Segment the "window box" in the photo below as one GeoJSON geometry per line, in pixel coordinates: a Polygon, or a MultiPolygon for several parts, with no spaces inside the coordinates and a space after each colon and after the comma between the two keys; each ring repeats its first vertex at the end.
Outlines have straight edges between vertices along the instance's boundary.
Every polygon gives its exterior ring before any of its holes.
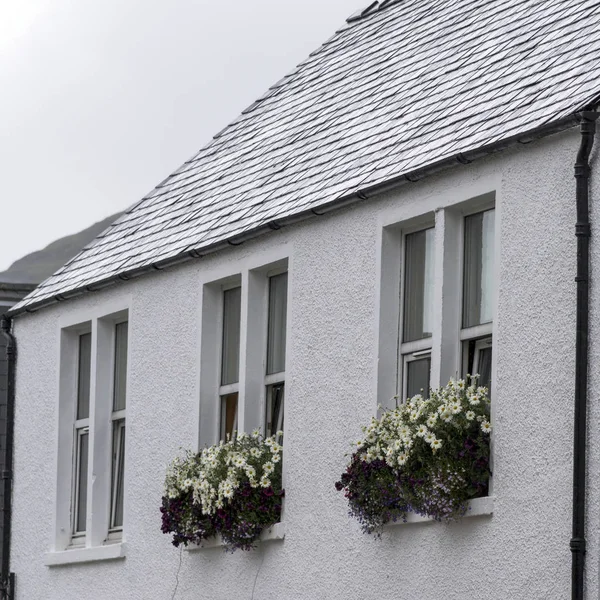
{"type": "MultiPolygon", "coordinates": [[[[282,521],[274,524],[269,527],[264,529],[260,536],[259,541],[263,543],[276,540],[283,540],[285,537],[285,525],[282,521]]],[[[203,541],[199,544],[191,544],[186,547],[186,551],[195,551],[212,548],[219,548],[224,547],[224,543],[220,535],[218,535],[203,541]]]]}

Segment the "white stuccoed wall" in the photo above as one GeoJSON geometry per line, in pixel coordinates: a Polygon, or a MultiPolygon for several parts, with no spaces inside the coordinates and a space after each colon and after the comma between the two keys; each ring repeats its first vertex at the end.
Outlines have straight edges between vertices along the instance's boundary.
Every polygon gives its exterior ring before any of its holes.
{"type": "MultiPolygon", "coordinates": [[[[570,557],[572,438],[575,319],[575,209],[573,167],[580,134],[571,131],[402,187],[382,198],[302,223],[216,255],[17,318],[18,359],[12,569],[17,574],[17,599],[169,600],[173,594],[180,555],[160,529],[159,508],[165,467],[181,446],[194,446],[196,438],[200,280],[204,269],[229,271],[241,256],[286,244],[291,249],[286,402],[286,540],[267,542],[254,552],[228,555],[218,548],[183,554],[176,599],[250,600],[256,578],[256,600],[377,600],[554,599],[570,597],[570,557]],[[381,214],[391,210],[407,218],[495,188],[500,217],[501,241],[495,404],[494,492],[496,496],[494,516],[472,517],[452,526],[426,522],[388,528],[380,540],[362,534],[357,524],[348,518],[346,500],[333,487],[345,464],[345,453],[375,409],[377,334],[377,238],[381,214]],[[48,568],[42,562],[51,545],[54,500],[59,317],[66,311],[82,310],[122,296],[131,296],[126,507],[126,560],[48,568]]],[[[590,489],[587,568],[588,598],[598,598],[600,423],[599,394],[590,394],[590,489]]],[[[593,286],[591,387],[597,389],[600,382],[599,294],[593,286]]],[[[600,261],[600,221],[594,208],[593,276],[600,261]]],[[[596,182],[592,198],[600,199],[600,188],[596,182]]]]}

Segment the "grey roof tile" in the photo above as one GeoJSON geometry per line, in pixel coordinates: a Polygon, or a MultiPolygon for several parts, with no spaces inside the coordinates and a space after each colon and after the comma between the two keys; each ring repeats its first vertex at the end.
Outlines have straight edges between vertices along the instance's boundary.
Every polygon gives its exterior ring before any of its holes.
{"type": "Polygon", "coordinates": [[[383,182],[422,169],[444,159],[519,135],[562,118],[600,98],[600,0],[383,0],[356,12],[330,39],[275,84],[177,170],[137,203],[105,232],[15,307],[17,311],[116,277],[175,258],[184,252],[197,252],[304,211],[310,210],[383,182]]]}

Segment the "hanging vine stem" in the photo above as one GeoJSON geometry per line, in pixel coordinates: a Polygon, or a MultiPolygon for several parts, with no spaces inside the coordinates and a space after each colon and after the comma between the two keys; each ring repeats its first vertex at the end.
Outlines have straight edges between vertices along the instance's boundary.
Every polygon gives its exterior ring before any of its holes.
{"type": "Polygon", "coordinates": [[[175,578],[176,579],[176,583],[175,588],[171,597],[171,600],[174,600],[175,596],[176,596],[179,584],[179,576],[182,564],[182,560],[183,546],[180,546],[179,558],[179,562],[178,567],[175,578]]]}

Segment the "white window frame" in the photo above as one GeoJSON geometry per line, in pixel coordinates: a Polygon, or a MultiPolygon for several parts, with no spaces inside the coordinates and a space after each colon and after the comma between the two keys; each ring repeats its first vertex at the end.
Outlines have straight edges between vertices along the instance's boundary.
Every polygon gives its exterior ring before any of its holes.
{"type": "Polygon", "coordinates": [[[224,350],[225,292],[233,289],[240,288],[240,296],[243,292],[241,278],[240,277],[232,281],[227,281],[220,286],[220,310],[218,321],[220,328],[219,363],[218,409],[219,415],[219,439],[224,441],[226,438],[226,422],[224,419],[224,410],[226,410],[226,397],[233,394],[238,394],[237,405],[232,431],[234,436],[238,428],[240,405],[240,376],[241,366],[240,362],[241,356],[241,320],[242,306],[240,303],[240,340],[238,350],[238,381],[230,384],[222,384],[223,359],[224,350]]]}
{"type": "MultiPolygon", "coordinates": [[[[293,259],[293,247],[287,243],[279,247],[264,251],[233,257],[228,262],[229,270],[219,267],[212,271],[206,271],[200,283],[201,298],[198,309],[199,332],[197,424],[198,430],[196,450],[218,443],[220,431],[220,408],[216,410],[215,395],[220,387],[220,337],[222,333],[221,313],[223,285],[242,282],[238,408],[238,423],[240,431],[251,432],[256,429],[264,431],[267,406],[267,383],[285,380],[285,397],[288,401],[293,391],[288,379],[289,371],[287,363],[285,372],[266,375],[267,357],[268,277],[288,271],[288,298],[286,328],[287,332],[291,331],[291,310],[293,259]],[[218,355],[214,348],[219,348],[218,355]]],[[[287,462],[284,457],[282,468],[282,482],[284,489],[287,484],[287,462]]],[[[286,361],[290,354],[290,334],[286,338],[286,361]]],[[[284,418],[284,441],[290,420],[284,418]]],[[[285,500],[282,510],[282,521],[285,510],[285,500]]]]}
{"type": "MultiPolygon", "coordinates": [[[[410,224],[401,229],[400,240],[400,264],[398,314],[398,337],[397,342],[398,346],[397,357],[396,394],[397,398],[396,405],[406,401],[408,388],[408,363],[423,358],[427,355],[431,356],[433,340],[433,336],[405,342],[403,341],[404,329],[404,323],[407,316],[405,312],[406,275],[407,270],[406,263],[407,255],[406,250],[407,236],[431,229],[435,229],[435,222],[431,216],[426,216],[425,220],[419,221],[415,224],[410,224]]],[[[436,241],[434,236],[434,256],[435,252],[436,241]]],[[[431,370],[429,385],[431,387],[431,370]]]]}
{"type": "Polygon", "coordinates": [[[76,420],[74,428],[73,459],[73,466],[71,490],[71,546],[83,546],[85,542],[87,524],[85,530],[81,531],[77,529],[77,525],[81,508],[79,501],[80,491],[80,479],[79,475],[81,463],[81,443],[84,435],[88,435],[88,471],[89,469],[89,455],[90,441],[89,418],[76,420]]]}
{"type": "MultiPolygon", "coordinates": [[[[112,330],[111,340],[112,352],[110,356],[110,362],[112,366],[110,393],[110,443],[111,467],[109,516],[107,541],[117,541],[123,538],[123,525],[114,525],[116,513],[116,503],[118,488],[118,474],[120,465],[121,447],[124,463],[126,463],[126,450],[124,446],[127,441],[127,403],[128,391],[125,392],[126,403],[124,409],[113,410],[114,404],[117,362],[116,349],[116,332],[117,326],[124,323],[128,323],[128,336],[126,364],[129,370],[129,334],[130,330],[128,316],[114,319],[110,325],[112,330]],[[120,422],[116,451],[114,444],[115,424],[120,422]],[[112,467],[112,458],[115,451],[117,456],[114,471],[112,467]]],[[[123,464],[123,484],[125,493],[125,464],[123,464]]],[[[127,384],[130,379],[127,375],[127,384]]]]}
{"type": "MultiPolygon", "coordinates": [[[[477,373],[480,352],[484,344],[492,349],[492,360],[494,360],[495,353],[494,348],[494,323],[496,319],[497,293],[496,276],[493,277],[494,286],[492,290],[493,305],[492,310],[493,316],[491,321],[468,327],[463,327],[464,278],[465,253],[466,251],[464,243],[465,237],[465,222],[467,217],[491,210],[495,210],[495,219],[497,219],[496,204],[491,198],[474,206],[469,206],[461,211],[461,219],[459,232],[460,236],[460,279],[459,294],[460,300],[458,305],[460,326],[459,339],[460,347],[459,351],[460,361],[459,376],[463,377],[471,370],[477,373]],[[470,342],[475,342],[475,351],[472,368],[469,369],[468,360],[468,347],[470,342]]],[[[497,268],[498,256],[497,249],[498,243],[497,220],[494,233],[495,241],[495,271],[498,272],[497,268]]],[[[496,370],[492,369],[492,378],[496,370]]],[[[494,387],[492,382],[492,391],[494,387]]]]}
{"type": "MultiPolygon", "coordinates": [[[[271,278],[288,272],[287,265],[269,270],[266,274],[267,299],[265,308],[266,312],[265,321],[266,325],[265,335],[267,336],[264,346],[264,381],[263,388],[265,391],[264,432],[267,436],[270,430],[276,432],[283,429],[285,409],[285,383],[286,379],[285,370],[267,375],[268,336],[270,293],[270,284],[271,278]],[[270,420],[272,412],[273,394],[273,386],[280,384],[283,385],[283,406],[276,427],[272,427],[270,420]]],[[[287,330],[286,328],[286,343],[287,341],[287,330]]],[[[288,287],[289,285],[289,275],[288,277],[288,287]]],[[[289,302],[289,292],[287,297],[289,302]]]]}
{"type": "MultiPolygon", "coordinates": [[[[94,310],[72,311],[59,320],[60,349],[60,366],[58,378],[58,419],[55,521],[52,547],[46,557],[46,565],[66,564],[84,561],[88,555],[94,560],[123,557],[125,552],[121,547],[126,525],[126,465],[123,480],[124,491],[123,528],[110,528],[113,508],[112,499],[112,421],[124,417],[124,411],[113,412],[114,358],[114,333],[117,322],[130,321],[130,298],[125,301],[108,302],[94,310]],[[79,353],[79,336],[91,332],[90,402],[88,418],[76,420],[79,353]],[[88,436],[88,450],[86,532],[75,531],[77,520],[79,443],[84,430],[88,436]],[[112,550],[101,550],[106,545],[114,546],[112,550]]],[[[127,370],[130,370],[130,340],[127,341],[127,370]]],[[[128,436],[125,436],[124,459],[126,463],[128,454],[128,436]]],[[[129,377],[127,377],[125,395],[129,397],[129,377]]]]}
{"type": "MultiPolygon", "coordinates": [[[[486,177],[467,186],[450,186],[444,194],[426,196],[418,203],[390,205],[378,215],[377,294],[378,302],[377,336],[378,336],[376,405],[385,408],[394,408],[406,392],[404,356],[431,348],[431,363],[430,386],[434,388],[447,383],[450,378],[460,376],[463,371],[463,338],[486,337],[495,333],[496,322],[467,329],[462,329],[462,294],[464,230],[464,220],[466,216],[494,208],[496,212],[495,267],[497,273],[500,254],[500,218],[499,205],[501,180],[495,177],[486,177]],[[433,288],[434,306],[432,337],[414,342],[401,343],[404,306],[404,287],[405,235],[429,228],[435,225],[434,264],[435,279],[433,288]]],[[[492,358],[492,390],[496,371],[496,351],[492,358]]],[[[498,290],[493,290],[494,313],[496,308],[498,290]]]]}

